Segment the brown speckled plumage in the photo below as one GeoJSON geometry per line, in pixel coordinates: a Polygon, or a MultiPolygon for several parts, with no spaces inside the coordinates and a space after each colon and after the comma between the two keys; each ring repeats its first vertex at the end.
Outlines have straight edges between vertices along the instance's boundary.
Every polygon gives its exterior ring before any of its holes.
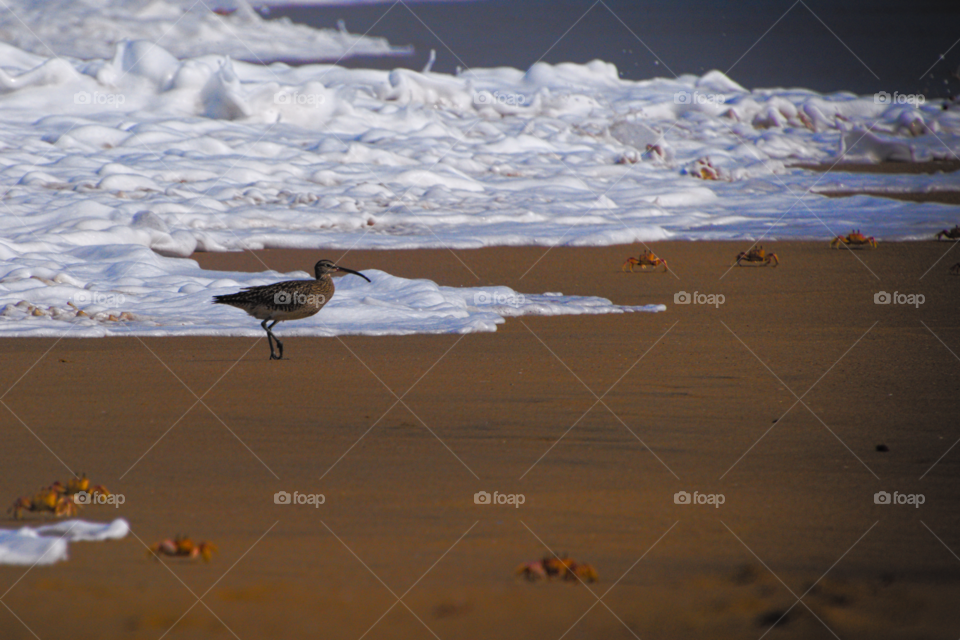
{"type": "Polygon", "coordinates": [[[318,313],[334,294],[335,288],[331,273],[337,271],[358,275],[370,282],[368,278],[361,273],[339,266],[328,260],[320,260],[315,266],[315,280],[286,281],[269,285],[246,288],[235,294],[215,296],[214,303],[230,305],[242,309],[252,316],[263,321],[261,325],[267,333],[271,352],[270,359],[282,359],[283,345],[271,331],[276,322],[306,318],[318,313]],[[279,355],[274,355],[273,340],[277,343],[279,355]]]}

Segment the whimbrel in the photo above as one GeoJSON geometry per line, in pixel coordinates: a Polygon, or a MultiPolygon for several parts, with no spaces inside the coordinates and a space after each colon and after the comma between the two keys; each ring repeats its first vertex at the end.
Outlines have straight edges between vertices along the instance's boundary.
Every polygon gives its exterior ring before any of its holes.
{"type": "Polygon", "coordinates": [[[369,278],[358,272],[337,265],[329,260],[321,260],[315,264],[315,280],[297,280],[281,282],[269,285],[245,288],[238,293],[216,296],[213,303],[231,305],[246,311],[249,315],[262,320],[261,326],[266,331],[271,352],[270,359],[282,359],[283,345],[271,330],[279,321],[303,319],[314,315],[328,302],[336,290],[330,274],[336,271],[354,274],[370,282],[369,278]],[[277,344],[278,354],[274,353],[273,341],[277,344]]]}

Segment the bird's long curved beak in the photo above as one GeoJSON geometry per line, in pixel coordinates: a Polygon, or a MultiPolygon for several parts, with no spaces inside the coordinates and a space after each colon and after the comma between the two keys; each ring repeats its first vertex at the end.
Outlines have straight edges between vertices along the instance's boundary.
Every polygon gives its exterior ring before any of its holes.
{"type": "Polygon", "coordinates": [[[339,271],[356,275],[363,278],[369,282],[371,280],[361,273],[344,267],[337,266],[336,269],[339,271]]]}

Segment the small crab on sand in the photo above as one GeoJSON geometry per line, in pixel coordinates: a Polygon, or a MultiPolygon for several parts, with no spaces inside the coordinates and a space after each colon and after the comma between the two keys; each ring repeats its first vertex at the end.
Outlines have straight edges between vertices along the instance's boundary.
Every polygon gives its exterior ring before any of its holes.
{"type": "Polygon", "coordinates": [[[557,579],[576,583],[583,582],[596,582],[598,578],[598,573],[591,565],[577,562],[571,558],[565,556],[561,558],[551,556],[547,556],[538,561],[522,563],[515,571],[515,575],[525,578],[530,581],[549,580],[557,579]]]}
{"type": "Polygon", "coordinates": [[[77,506],[72,498],[48,487],[40,491],[31,498],[21,497],[17,499],[7,512],[12,512],[15,519],[22,519],[24,511],[37,512],[50,512],[56,517],[75,516],[77,512],[77,506]]]}
{"type": "Polygon", "coordinates": [[[735,266],[744,266],[744,263],[754,266],[766,266],[771,265],[774,267],[778,266],[779,260],[775,253],[767,254],[763,247],[759,245],[746,252],[740,252],[737,256],[735,266]]]}
{"type": "Polygon", "coordinates": [[[847,247],[864,247],[869,246],[875,248],[877,247],[877,243],[873,236],[868,237],[864,235],[859,230],[855,230],[846,236],[837,236],[831,243],[831,248],[839,248],[841,244],[847,247]]]}
{"type": "Polygon", "coordinates": [[[651,250],[647,250],[638,257],[640,258],[628,257],[623,264],[621,270],[633,272],[635,265],[639,266],[641,271],[646,271],[648,267],[652,267],[652,271],[656,269],[661,263],[664,267],[664,272],[668,270],[667,261],[658,257],[651,250]]]}
{"type": "Polygon", "coordinates": [[[204,542],[194,543],[189,537],[177,535],[174,539],[166,539],[159,542],[150,547],[147,553],[148,557],[158,557],[162,555],[177,557],[186,557],[192,560],[201,558],[208,563],[212,557],[213,553],[217,551],[216,546],[209,542],[204,542]]]}
{"type": "Polygon", "coordinates": [[[960,240],[960,225],[956,225],[953,229],[945,229],[937,233],[935,237],[939,241],[945,238],[949,240],[960,240]]]}

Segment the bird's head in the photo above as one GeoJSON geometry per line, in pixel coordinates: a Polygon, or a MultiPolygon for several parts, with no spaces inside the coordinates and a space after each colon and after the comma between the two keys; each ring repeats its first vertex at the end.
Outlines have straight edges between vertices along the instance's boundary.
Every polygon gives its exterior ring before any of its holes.
{"type": "Polygon", "coordinates": [[[315,266],[315,275],[318,280],[331,273],[336,272],[341,272],[353,274],[363,278],[369,282],[371,281],[363,274],[353,270],[343,267],[337,265],[332,261],[324,259],[317,262],[315,266]]]}

